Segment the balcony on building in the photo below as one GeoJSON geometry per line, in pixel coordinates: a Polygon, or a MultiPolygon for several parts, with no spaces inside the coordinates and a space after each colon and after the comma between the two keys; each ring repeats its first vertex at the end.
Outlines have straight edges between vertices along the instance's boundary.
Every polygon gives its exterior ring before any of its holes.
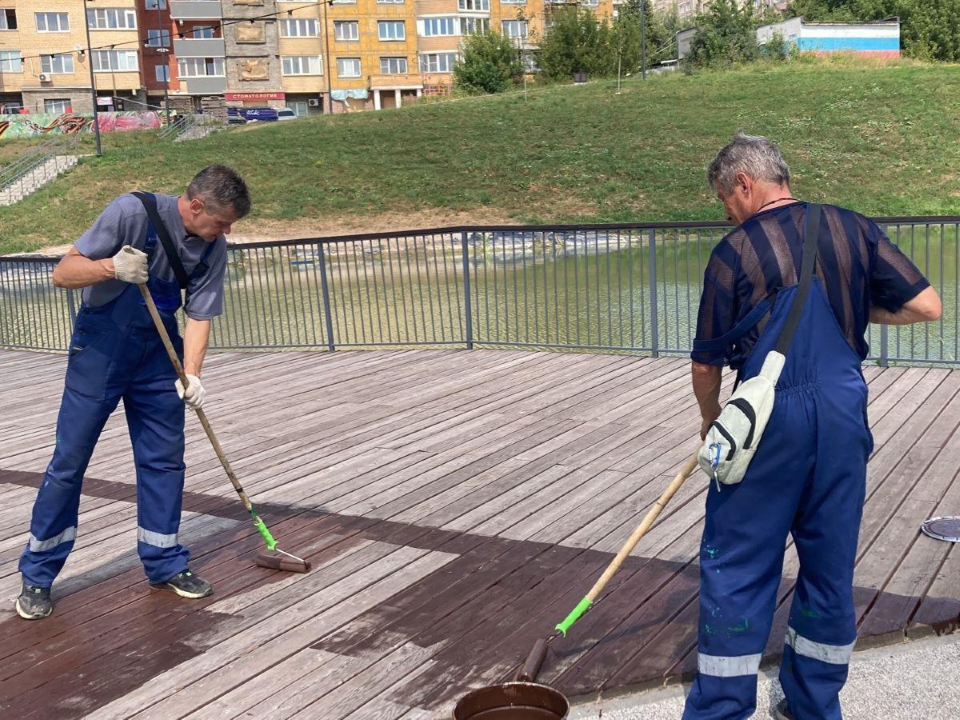
{"type": "Polygon", "coordinates": [[[174,39],[174,52],[177,58],[220,57],[226,57],[225,42],[223,38],[186,38],[186,39],[174,39]]]}
{"type": "Polygon", "coordinates": [[[218,19],[222,18],[222,12],[219,0],[171,0],[169,4],[170,12],[170,17],[175,20],[187,20],[218,19]]]}
{"type": "Polygon", "coordinates": [[[207,77],[195,77],[181,78],[180,83],[181,93],[185,93],[191,95],[223,95],[226,91],[226,77],[222,76],[209,76],[207,77]]]}

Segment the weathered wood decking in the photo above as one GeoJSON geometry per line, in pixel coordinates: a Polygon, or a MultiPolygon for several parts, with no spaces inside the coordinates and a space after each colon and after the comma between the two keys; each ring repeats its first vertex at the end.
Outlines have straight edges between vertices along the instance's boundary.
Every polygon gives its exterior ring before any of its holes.
{"type": "MultiPolygon", "coordinates": [[[[208,415],[235,469],[283,547],[308,555],[315,569],[306,575],[277,574],[252,565],[259,541],[194,417],[188,420],[188,477],[181,534],[192,550],[194,568],[217,585],[214,597],[193,603],[148,588],[135,553],[136,512],[131,453],[122,414],[111,418],[87,474],[77,547],[56,586],[57,612],[44,622],[24,623],[11,610],[19,585],[16,563],[25,539],[35,489],[52,450],[65,358],[14,352],[0,352],[0,599],[0,715],[12,717],[179,718],[444,718],[464,690],[504,678],[582,597],[685,458],[693,452],[698,423],[685,360],[500,351],[400,351],[215,355],[207,362],[208,415]]],[[[960,617],[960,548],[919,535],[918,524],[932,514],[960,514],[959,371],[868,368],[875,441],[856,577],[862,646],[956,628],[960,617]]],[[[663,683],[695,668],[697,564],[705,482],[695,474],[608,588],[608,596],[552,647],[540,678],[571,696],[663,683]]],[[[797,560],[791,551],[784,570],[779,617],[768,647],[771,660],[779,653],[797,560]]]]}

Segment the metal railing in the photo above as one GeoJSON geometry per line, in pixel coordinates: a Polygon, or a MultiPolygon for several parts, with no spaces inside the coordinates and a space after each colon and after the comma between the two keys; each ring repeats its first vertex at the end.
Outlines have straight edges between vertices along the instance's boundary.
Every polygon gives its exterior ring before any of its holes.
{"type": "MultiPolygon", "coordinates": [[[[515,227],[511,226],[457,227],[410,232],[230,245],[225,283],[225,312],[214,321],[210,347],[224,349],[358,348],[431,346],[508,347],[680,355],[688,353],[692,344],[704,268],[713,247],[729,228],[721,224],[691,223],[515,227]]],[[[958,352],[960,217],[944,218],[880,218],[889,236],[928,276],[943,297],[944,315],[939,322],[905,327],[869,327],[871,359],[881,362],[957,364],[958,352]]],[[[53,289],[49,276],[56,258],[0,258],[0,347],[65,351],[80,293],[53,289]]]]}
{"type": "Polygon", "coordinates": [[[36,185],[43,183],[33,175],[46,164],[59,156],[73,152],[80,134],[56,134],[46,141],[25,153],[12,162],[0,167],[0,193],[16,189],[18,185],[23,186],[25,191],[32,191],[36,185]]]}

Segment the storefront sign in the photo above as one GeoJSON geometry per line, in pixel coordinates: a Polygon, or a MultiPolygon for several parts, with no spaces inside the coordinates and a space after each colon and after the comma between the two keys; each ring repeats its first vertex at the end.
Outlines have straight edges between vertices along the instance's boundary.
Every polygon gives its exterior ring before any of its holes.
{"type": "Polygon", "coordinates": [[[279,100],[285,100],[285,92],[249,92],[231,93],[227,92],[224,97],[226,101],[256,101],[279,100]]]}

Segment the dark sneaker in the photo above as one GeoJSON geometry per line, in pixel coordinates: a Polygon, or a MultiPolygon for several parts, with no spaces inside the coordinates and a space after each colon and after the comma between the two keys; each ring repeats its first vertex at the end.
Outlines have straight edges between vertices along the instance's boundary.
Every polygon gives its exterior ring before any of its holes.
{"type": "Polygon", "coordinates": [[[17,613],[24,619],[33,620],[45,618],[53,612],[54,606],[51,596],[50,588],[43,588],[29,585],[24,582],[22,586],[22,591],[15,604],[17,613]]]}
{"type": "Polygon", "coordinates": [[[189,570],[186,570],[172,577],[163,583],[153,584],[153,587],[161,589],[169,589],[183,597],[193,599],[199,599],[213,594],[213,586],[189,570]]]}
{"type": "Polygon", "coordinates": [[[789,711],[786,699],[783,699],[777,706],[775,712],[775,717],[779,720],[794,720],[794,716],[789,711]]]}

